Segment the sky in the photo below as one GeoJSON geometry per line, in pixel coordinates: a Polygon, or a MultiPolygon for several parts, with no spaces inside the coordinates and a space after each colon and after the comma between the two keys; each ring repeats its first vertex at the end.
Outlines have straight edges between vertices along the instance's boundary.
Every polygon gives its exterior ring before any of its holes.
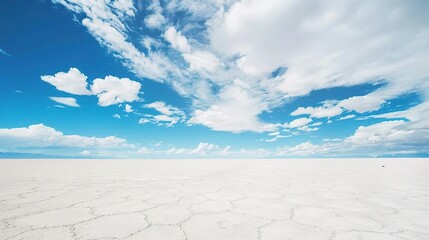
{"type": "Polygon", "coordinates": [[[313,1],[285,0],[215,0],[201,1],[179,0],[164,1],[100,0],[71,0],[33,1],[0,1],[0,156],[43,156],[97,158],[284,158],[307,157],[429,157],[429,28],[428,1],[379,0],[313,1]]]}

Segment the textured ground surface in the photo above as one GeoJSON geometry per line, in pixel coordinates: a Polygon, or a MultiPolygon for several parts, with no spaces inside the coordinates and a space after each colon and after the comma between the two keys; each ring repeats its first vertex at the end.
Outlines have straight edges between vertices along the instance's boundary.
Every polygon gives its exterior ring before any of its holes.
{"type": "Polygon", "coordinates": [[[227,160],[142,160],[0,160],[0,239],[122,239],[165,240],[226,240],[230,239],[251,240],[281,240],[296,239],[300,240],[411,239],[429,239],[429,159],[386,159],[382,160],[368,159],[346,159],[342,160],[227,160]]]}

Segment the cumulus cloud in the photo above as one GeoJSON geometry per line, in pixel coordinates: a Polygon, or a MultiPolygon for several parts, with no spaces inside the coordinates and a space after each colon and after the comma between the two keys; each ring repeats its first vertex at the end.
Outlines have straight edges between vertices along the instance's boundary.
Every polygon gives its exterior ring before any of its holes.
{"type": "Polygon", "coordinates": [[[50,97],[50,99],[58,103],[73,107],[80,107],[80,106],[77,102],[75,98],[69,97],[50,97]]]}
{"type": "Polygon", "coordinates": [[[6,128],[0,129],[0,145],[6,149],[21,148],[30,148],[53,147],[59,146],[60,147],[104,148],[129,147],[125,139],[119,138],[114,136],[110,136],[101,138],[95,137],[89,137],[77,135],[67,135],[53,128],[46,126],[43,124],[35,124],[27,127],[17,128],[6,128]]]}
{"type": "Polygon", "coordinates": [[[76,68],[70,68],[68,72],[57,72],[54,76],[50,75],[45,75],[41,76],[42,80],[49,83],[59,90],[65,92],[72,94],[79,95],[91,95],[91,91],[87,87],[88,83],[87,82],[87,77],[76,68]]]}
{"type": "Polygon", "coordinates": [[[130,113],[134,111],[131,106],[132,105],[126,104],[124,110],[126,113],[130,113]]]}
{"type": "Polygon", "coordinates": [[[141,84],[135,81],[133,81],[127,78],[120,78],[112,76],[108,76],[103,79],[98,78],[93,81],[91,88],[92,93],[96,94],[98,98],[98,104],[101,106],[107,106],[125,102],[132,102],[139,99],[138,93],[139,94],[141,88],[141,84]]]}
{"type": "MultiPolygon", "coordinates": [[[[128,78],[120,78],[112,76],[107,76],[103,79],[99,78],[95,79],[92,83],[89,91],[88,88],[87,77],[76,68],[70,68],[69,72],[59,72],[52,76],[44,75],[46,76],[41,76],[41,79],[55,86],[59,90],[72,94],[79,95],[97,95],[98,99],[98,104],[101,106],[109,106],[115,104],[126,102],[132,102],[139,99],[138,95],[142,86],[139,82],[133,81],[128,78]]],[[[78,107],[76,100],[72,100],[75,98],[64,98],[52,97],[51,99],[60,103],[71,106],[78,107]]],[[[127,105],[125,110],[131,110],[131,106],[127,105]]]]}

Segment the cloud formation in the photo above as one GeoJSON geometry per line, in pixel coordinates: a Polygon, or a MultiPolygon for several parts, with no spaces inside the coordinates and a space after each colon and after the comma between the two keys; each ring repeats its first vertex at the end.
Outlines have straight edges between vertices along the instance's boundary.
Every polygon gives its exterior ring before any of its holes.
{"type": "Polygon", "coordinates": [[[103,79],[99,78],[94,80],[91,86],[91,92],[97,95],[98,99],[98,104],[101,106],[107,106],[125,102],[131,102],[135,101],[139,99],[138,95],[142,85],[138,82],[133,81],[127,78],[120,78],[112,76],[108,76],[103,79]]]}
{"type": "Polygon", "coordinates": [[[67,97],[50,97],[50,99],[56,102],[67,106],[74,107],[80,107],[80,106],[77,102],[75,98],[67,97]]]}
{"type": "Polygon", "coordinates": [[[204,125],[214,130],[227,131],[271,131],[276,123],[264,123],[260,118],[261,114],[279,107],[286,103],[289,98],[307,95],[314,90],[371,83],[386,82],[385,86],[365,96],[353,96],[347,99],[337,99],[339,104],[329,107],[300,107],[295,114],[302,113],[317,118],[337,116],[346,110],[361,113],[377,110],[388,100],[410,91],[422,91],[421,84],[427,76],[426,65],[428,53],[428,26],[424,23],[429,20],[424,11],[426,3],[419,3],[392,1],[347,1],[340,3],[325,1],[320,2],[243,0],[239,1],[210,1],[203,3],[190,3],[186,1],[163,3],[154,0],[143,10],[143,5],[136,8],[131,0],[118,4],[114,1],[103,3],[79,0],[53,0],[73,12],[83,15],[81,22],[95,38],[136,75],[168,83],[181,94],[193,100],[194,116],[192,123],[204,125]],[[148,29],[157,29],[158,39],[152,40],[154,36],[142,36],[146,43],[147,52],[141,50],[128,39],[131,27],[126,24],[138,14],[137,10],[149,12],[144,21],[148,29]],[[242,88],[236,109],[241,108],[240,119],[228,106],[229,92],[234,91],[237,80],[245,82],[251,88],[242,88]],[[181,25],[171,24],[173,16],[181,11],[188,13],[190,18],[181,25]],[[206,27],[199,29],[200,35],[194,35],[197,23],[204,22],[206,27]],[[278,69],[286,69],[273,77],[269,75],[278,69]],[[220,119],[227,121],[221,127],[217,123],[220,119]],[[210,86],[214,86],[221,91],[212,91],[210,86]],[[178,51],[180,58],[171,51],[178,51]]]}
{"type": "Polygon", "coordinates": [[[152,123],[161,126],[171,127],[172,126],[179,122],[183,122],[184,121],[186,117],[185,113],[176,107],[172,106],[160,101],[159,101],[148,104],[146,104],[142,107],[149,109],[153,109],[160,114],[145,114],[144,117],[139,120],[139,124],[152,123]]]}
{"type": "MultiPolygon", "coordinates": [[[[42,80],[47,82],[54,86],[59,90],[68,93],[76,95],[96,95],[98,98],[98,105],[103,106],[103,107],[126,102],[131,102],[139,100],[139,95],[141,87],[141,84],[128,78],[120,78],[113,76],[106,76],[104,79],[100,78],[93,80],[91,85],[88,87],[87,77],[76,68],[71,68],[67,73],[63,72],[57,72],[54,76],[46,75],[41,76],[42,80]]],[[[75,98],[57,98],[50,98],[57,102],[70,106],[78,107],[76,100],[72,100],[75,98]]]]}
{"type": "Polygon", "coordinates": [[[125,139],[119,138],[114,136],[110,136],[101,138],[95,137],[89,137],[77,135],[67,135],[55,129],[42,124],[35,124],[27,127],[17,128],[4,128],[0,129],[0,145],[4,148],[8,149],[19,148],[31,148],[56,147],[70,147],[93,148],[106,148],[129,147],[125,139]]]}
{"type": "MultiPolygon", "coordinates": [[[[325,154],[335,154],[343,146],[351,146],[349,151],[357,151],[360,147],[373,148],[368,145],[359,145],[358,141],[374,143],[374,151],[380,153],[390,151],[414,151],[418,148],[423,149],[416,143],[428,141],[421,133],[426,133],[426,124],[421,120],[427,117],[426,107],[429,86],[427,66],[429,50],[429,16],[425,11],[429,6],[429,2],[419,1],[359,1],[349,0],[340,2],[326,1],[309,2],[296,0],[284,1],[243,0],[239,1],[172,1],[166,2],[155,0],[146,3],[129,1],[52,0],[76,14],[78,20],[101,45],[139,78],[146,78],[167,84],[191,102],[187,120],[184,112],[160,101],[144,105],[158,113],[143,115],[139,122],[171,126],[181,121],[191,125],[202,125],[216,131],[241,132],[268,132],[270,143],[287,136],[281,133],[310,132],[323,128],[322,121],[345,120],[385,109],[391,100],[414,92],[421,96],[422,104],[405,111],[373,115],[372,119],[384,119],[377,123],[365,123],[351,136],[340,141],[316,143],[306,141],[296,145],[279,148],[278,152],[269,154],[277,156],[325,154]],[[296,99],[308,96],[314,91],[341,87],[346,88],[364,84],[379,87],[369,92],[354,92],[341,97],[326,95],[321,102],[299,105],[284,115],[298,117],[285,123],[277,118],[264,118],[269,114],[284,107],[296,99]],[[144,25],[135,27],[131,24],[142,15],[144,25]],[[398,141],[408,141],[410,145],[400,147],[398,141]],[[177,22],[177,16],[188,16],[177,22]]],[[[124,82],[124,91],[112,87],[113,80],[100,79],[95,87],[88,87],[86,80],[75,81],[73,87],[66,85],[56,75],[43,79],[62,91],[77,94],[96,94],[100,97],[99,104],[103,106],[138,100],[137,83],[130,87],[124,82]]]]}
{"type": "Polygon", "coordinates": [[[45,75],[41,76],[42,80],[53,85],[57,89],[64,92],[77,95],[92,95],[91,91],[88,89],[87,76],[82,73],[76,68],[70,68],[68,72],[59,72],[52,76],[50,75],[45,75]]]}

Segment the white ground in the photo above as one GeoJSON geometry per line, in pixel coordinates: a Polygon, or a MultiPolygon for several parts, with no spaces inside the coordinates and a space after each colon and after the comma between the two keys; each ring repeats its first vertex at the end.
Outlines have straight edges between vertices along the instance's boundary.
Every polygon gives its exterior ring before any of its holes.
{"type": "Polygon", "coordinates": [[[320,160],[121,160],[0,160],[0,239],[132,239],[155,240],[227,240],[231,239],[250,240],[286,240],[290,239],[307,240],[341,240],[372,239],[381,240],[414,239],[418,240],[429,239],[429,159],[348,159],[320,160]]]}

